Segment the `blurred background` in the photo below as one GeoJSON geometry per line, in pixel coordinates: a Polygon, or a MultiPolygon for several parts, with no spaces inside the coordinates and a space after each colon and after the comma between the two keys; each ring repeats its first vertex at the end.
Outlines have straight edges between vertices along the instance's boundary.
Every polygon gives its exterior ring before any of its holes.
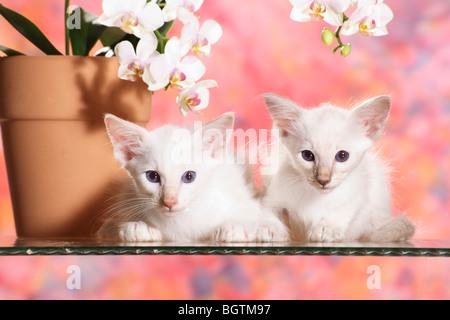
{"type": "MultiPolygon", "coordinates": [[[[389,35],[381,37],[342,36],[344,43],[351,42],[353,50],[347,58],[331,54],[331,48],[321,44],[320,32],[327,25],[321,22],[294,23],[289,17],[292,7],[288,0],[226,0],[206,0],[198,13],[201,20],[214,19],[220,23],[224,31],[222,38],[212,48],[211,56],[203,60],[207,69],[204,79],[215,79],[220,86],[211,90],[210,106],[200,115],[191,114],[182,118],[172,91],[154,93],[150,129],[169,123],[181,125],[213,118],[227,111],[234,111],[237,117],[236,128],[271,128],[271,122],[262,97],[264,93],[273,92],[287,97],[304,106],[314,106],[327,101],[344,106],[375,95],[391,95],[393,105],[384,135],[379,141],[380,155],[394,167],[392,181],[393,205],[397,213],[407,211],[408,216],[418,224],[417,239],[450,239],[450,18],[450,2],[446,0],[422,1],[384,1],[394,11],[394,20],[388,24],[389,35]]],[[[413,298],[450,298],[449,258],[305,257],[203,256],[83,257],[0,257],[0,298],[135,298],[182,299],[198,298],[249,299],[342,298],[413,298]],[[66,267],[72,264],[79,265],[82,271],[82,290],[68,290],[65,282],[67,278],[66,267]],[[369,265],[379,265],[382,273],[382,286],[380,290],[369,290],[366,285],[369,265]]],[[[59,50],[64,51],[64,0],[1,0],[2,4],[24,15],[35,23],[59,50]]],[[[13,218],[3,157],[0,157],[0,235],[15,235],[13,218]]],[[[31,55],[42,54],[0,16],[0,44],[31,55]]],[[[98,15],[102,13],[101,0],[72,0],[72,4],[98,15]]],[[[176,34],[178,26],[172,32],[176,34]]]]}

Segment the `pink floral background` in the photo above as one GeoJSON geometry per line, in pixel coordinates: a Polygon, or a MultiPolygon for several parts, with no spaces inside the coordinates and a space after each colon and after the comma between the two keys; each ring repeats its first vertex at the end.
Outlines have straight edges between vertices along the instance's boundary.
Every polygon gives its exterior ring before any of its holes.
{"type": "MultiPolygon", "coordinates": [[[[417,239],[450,239],[450,32],[450,3],[446,0],[422,1],[385,1],[394,12],[394,20],[388,25],[389,36],[371,38],[358,35],[342,38],[352,44],[353,50],[349,57],[343,58],[321,43],[320,34],[325,24],[318,22],[299,23],[288,19],[292,8],[288,0],[206,0],[198,13],[203,21],[210,18],[219,22],[224,30],[223,37],[212,47],[212,55],[203,61],[208,69],[204,79],[215,79],[220,87],[212,89],[210,105],[202,115],[191,114],[184,118],[179,113],[173,92],[158,92],[154,96],[149,130],[170,122],[180,125],[213,118],[228,110],[237,113],[237,128],[270,128],[271,122],[261,95],[270,91],[286,96],[305,106],[313,106],[327,100],[343,106],[375,95],[389,94],[394,103],[385,134],[380,140],[381,156],[391,163],[394,169],[392,190],[396,212],[405,211],[419,225],[417,239]]],[[[450,295],[449,258],[251,256],[66,256],[45,257],[0,257],[0,299],[33,299],[52,298],[99,299],[118,298],[183,299],[204,298],[239,299],[355,298],[370,299],[387,298],[412,299],[416,298],[449,299],[450,295]],[[82,289],[70,291],[66,285],[68,265],[79,265],[82,272],[82,289]],[[366,284],[369,265],[378,265],[381,271],[381,290],[369,290],[366,284]]],[[[60,51],[64,50],[63,0],[3,0],[2,4],[21,13],[36,23],[60,51]]],[[[14,225],[3,156],[0,159],[0,235],[14,235],[14,225]]],[[[0,17],[0,44],[33,55],[41,54],[0,17]]],[[[95,14],[101,14],[101,0],[76,0],[72,2],[95,14]]]]}

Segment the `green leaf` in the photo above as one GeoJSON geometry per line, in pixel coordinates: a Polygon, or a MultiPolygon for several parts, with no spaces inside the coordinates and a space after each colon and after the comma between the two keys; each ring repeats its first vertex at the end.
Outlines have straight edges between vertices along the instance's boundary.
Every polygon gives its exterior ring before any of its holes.
{"type": "Polygon", "coordinates": [[[105,47],[112,47],[116,44],[125,39],[129,34],[128,34],[123,31],[118,27],[107,27],[105,31],[103,33],[100,38],[100,40],[105,47]]]}
{"type": "Polygon", "coordinates": [[[159,32],[161,36],[165,37],[172,27],[174,23],[175,20],[174,20],[164,23],[164,25],[158,29],[158,33],[159,32]]]}
{"type": "Polygon", "coordinates": [[[66,27],[69,31],[69,34],[72,47],[72,51],[73,55],[88,56],[90,51],[95,45],[98,41],[105,30],[106,26],[101,25],[92,23],[97,19],[97,16],[86,11],[81,8],[76,8],[68,18],[66,22],[66,27]]]}
{"type": "Polygon", "coordinates": [[[49,55],[62,55],[45,36],[35,24],[23,16],[7,8],[0,4],[0,14],[18,31],[37,47],[45,53],[49,55]]]}
{"type": "Polygon", "coordinates": [[[0,45],[0,51],[4,52],[6,55],[10,56],[25,55],[22,53],[17,51],[4,46],[0,45]]]}
{"type": "MultiPolygon", "coordinates": [[[[116,27],[107,27],[106,29],[100,38],[100,40],[104,46],[105,48],[109,48],[110,50],[114,50],[115,46],[122,41],[127,41],[131,42],[135,49],[140,39],[135,36],[136,35],[129,34],[121,30],[120,28],[116,27]]],[[[103,52],[98,55],[102,55],[106,54],[107,50],[106,49],[103,52]]]]}
{"type": "MultiPolygon", "coordinates": [[[[107,27],[103,34],[101,35],[100,40],[105,47],[109,47],[114,51],[115,46],[122,41],[126,40],[131,42],[136,49],[136,47],[140,39],[133,35],[127,33],[123,31],[117,27],[107,27]]],[[[169,31],[173,25],[174,21],[170,21],[165,23],[162,27],[155,31],[155,35],[157,36],[158,40],[158,52],[163,53],[166,44],[169,39],[166,36],[169,31]]],[[[105,51],[99,55],[107,53],[105,51]]],[[[166,3],[163,1],[159,3],[166,3]]]]}

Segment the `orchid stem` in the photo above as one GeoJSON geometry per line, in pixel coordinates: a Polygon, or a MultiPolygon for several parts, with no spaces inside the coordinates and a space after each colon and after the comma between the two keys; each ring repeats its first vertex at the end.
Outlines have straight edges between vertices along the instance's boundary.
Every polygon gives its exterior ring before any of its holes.
{"type": "MultiPolygon", "coordinates": [[[[338,43],[338,46],[333,49],[333,54],[338,50],[344,46],[344,45],[340,37],[340,32],[342,28],[342,25],[340,25],[335,32],[334,35],[338,43]]],[[[343,23],[347,21],[349,18],[343,12],[343,23]]]]}
{"type": "Polygon", "coordinates": [[[64,15],[64,21],[65,39],[65,49],[66,55],[68,55],[70,54],[69,50],[70,50],[69,40],[70,36],[69,34],[69,30],[67,26],[67,21],[69,16],[68,11],[70,0],[65,0],[64,15]]]}
{"type": "Polygon", "coordinates": [[[155,34],[158,40],[158,45],[157,49],[162,55],[164,52],[165,46],[167,42],[169,39],[166,37],[161,35],[161,34],[158,30],[154,30],[155,34]]]}

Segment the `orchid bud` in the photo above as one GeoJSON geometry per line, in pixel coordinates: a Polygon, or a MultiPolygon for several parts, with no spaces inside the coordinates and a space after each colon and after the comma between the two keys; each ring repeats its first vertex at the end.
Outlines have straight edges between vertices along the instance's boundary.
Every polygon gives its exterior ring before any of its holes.
{"type": "Polygon", "coordinates": [[[349,44],[345,45],[344,45],[341,50],[341,56],[345,57],[349,55],[351,51],[351,45],[349,44]]]}
{"type": "Polygon", "coordinates": [[[330,29],[326,28],[324,28],[321,34],[321,38],[323,43],[328,46],[329,46],[333,43],[335,35],[334,34],[330,29]]]}

